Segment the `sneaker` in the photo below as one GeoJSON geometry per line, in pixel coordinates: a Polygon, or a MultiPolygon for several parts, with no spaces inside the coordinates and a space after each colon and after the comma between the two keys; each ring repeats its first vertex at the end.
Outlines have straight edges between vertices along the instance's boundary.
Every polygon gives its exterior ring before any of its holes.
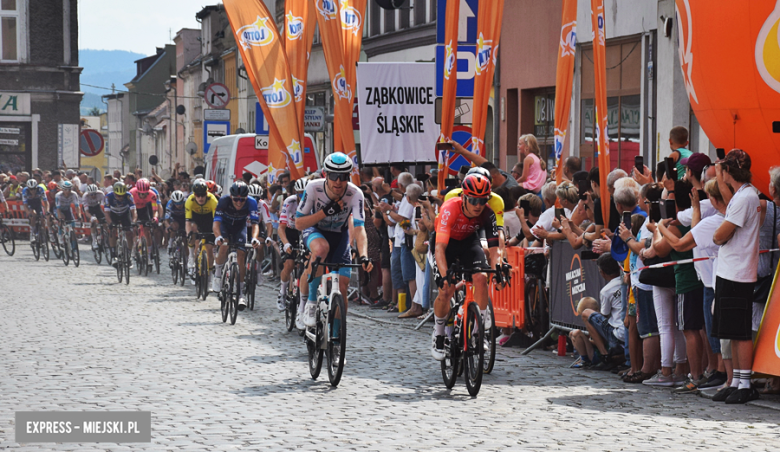
{"type": "Polygon", "coordinates": [[[98,245],[97,241],[93,241],[92,244],[92,249],[95,250],[99,249],[99,245],[98,245]]]}
{"type": "Polygon", "coordinates": [[[432,346],[431,353],[434,359],[438,361],[442,361],[446,358],[446,353],[444,347],[445,336],[441,335],[437,336],[434,331],[432,334],[432,346]]]}
{"type": "Polygon", "coordinates": [[[244,311],[244,310],[246,307],[246,300],[243,294],[239,296],[238,307],[238,311],[244,311]]]}
{"type": "Polygon", "coordinates": [[[306,327],[316,327],[316,313],[317,309],[316,302],[309,300],[307,300],[304,310],[303,321],[306,327]]]}
{"type": "Polygon", "coordinates": [[[371,309],[381,309],[387,307],[390,303],[389,301],[380,299],[380,300],[373,304],[368,307],[371,309]]]}
{"type": "Polygon", "coordinates": [[[258,271],[257,276],[257,281],[256,285],[259,286],[261,286],[264,282],[264,277],[262,273],[258,271]]]}
{"type": "Polygon", "coordinates": [[[282,294],[280,292],[277,296],[277,308],[280,312],[284,312],[286,309],[286,305],[285,300],[282,294]]]}
{"type": "Polygon", "coordinates": [[[684,385],[674,389],[672,392],[676,394],[699,394],[699,384],[703,384],[706,380],[706,377],[702,376],[699,380],[694,380],[693,378],[689,378],[684,385]]]}
{"type": "Polygon", "coordinates": [[[118,258],[114,257],[111,262],[111,265],[116,268],[118,264],[118,258]]]}
{"type": "Polygon", "coordinates": [[[711,400],[718,402],[722,402],[726,400],[732,393],[739,389],[735,387],[728,386],[717,391],[711,400]]]}
{"type": "Polygon", "coordinates": [[[299,309],[295,320],[295,325],[298,330],[304,330],[306,326],[304,323],[303,318],[303,310],[299,309]]]}
{"type": "Polygon", "coordinates": [[[211,284],[213,293],[214,292],[219,292],[220,290],[220,282],[221,278],[216,277],[212,275],[208,275],[210,276],[208,277],[212,279],[212,284],[211,284]]]}
{"type": "Polygon", "coordinates": [[[715,371],[709,377],[706,382],[702,383],[699,387],[700,389],[716,387],[721,386],[727,381],[727,375],[725,372],[721,372],[715,371]]]}
{"type": "Polygon", "coordinates": [[[756,389],[752,388],[748,388],[738,389],[730,394],[725,400],[725,404],[744,404],[747,402],[754,400],[759,399],[759,393],[756,389]]]}
{"type": "Polygon", "coordinates": [[[649,379],[643,381],[643,384],[651,386],[666,387],[671,387],[675,386],[674,375],[664,376],[660,370],[656,375],[649,379]]]}
{"type": "Polygon", "coordinates": [[[36,236],[33,234],[31,234],[30,237],[30,241],[31,245],[32,243],[36,243],[36,236]]]}

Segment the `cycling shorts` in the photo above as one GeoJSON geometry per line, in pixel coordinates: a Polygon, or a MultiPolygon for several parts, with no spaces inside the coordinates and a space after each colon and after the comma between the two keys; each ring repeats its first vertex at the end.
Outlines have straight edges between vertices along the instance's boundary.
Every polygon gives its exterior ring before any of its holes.
{"type": "Polygon", "coordinates": [[[178,230],[181,231],[185,231],[185,219],[184,215],[171,215],[168,219],[171,225],[175,222],[178,226],[178,230]]]}
{"type": "MultiPolygon", "coordinates": [[[[339,231],[321,231],[315,226],[303,230],[300,237],[304,242],[306,248],[310,250],[310,246],[312,241],[317,238],[325,239],[328,243],[329,247],[329,253],[325,260],[327,262],[351,264],[351,248],[349,244],[349,234],[347,230],[339,231]]],[[[351,274],[351,268],[341,268],[338,275],[349,278],[351,274]]]]}
{"type": "Polygon", "coordinates": [[[42,202],[40,198],[34,198],[32,199],[28,199],[27,202],[27,206],[35,212],[35,213],[39,214],[43,213],[42,202]]]}
{"type": "Polygon", "coordinates": [[[247,241],[247,228],[244,223],[232,226],[224,223],[220,223],[220,231],[223,238],[227,240],[228,243],[237,245],[239,249],[244,249],[247,241]]]}
{"type": "MultiPolygon", "coordinates": [[[[289,254],[283,252],[282,254],[283,260],[292,259],[294,258],[297,249],[298,249],[300,237],[300,232],[296,229],[290,228],[286,228],[285,231],[286,237],[288,241],[291,245],[292,249],[289,254]]],[[[284,248],[283,244],[281,240],[279,242],[280,250],[284,248]]]]}
{"type": "Polygon", "coordinates": [[[121,224],[122,227],[126,228],[130,228],[132,224],[131,219],[130,211],[127,211],[122,214],[117,214],[114,212],[110,212],[110,216],[112,224],[121,224]]]}
{"type": "Polygon", "coordinates": [[[72,211],[69,206],[65,209],[57,209],[57,218],[63,219],[64,221],[71,222],[75,221],[74,218],[72,211]]]}
{"type": "MultiPolygon", "coordinates": [[[[461,240],[450,239],[445,252],[445,256],[448,266],[451,266],[454,262],[459,261],[462,266],[468,269],[477,268],[490,269],[489,265],[480,242],[479,235],[475,233],[461,240]]],[[[432,252],[435,257],[435,233],[433,238],[430,242],[432,245],[432,252]]]]}
{"type": "Polygon", "coordinates": [[[98,205],[94,206],[89,206],[87,212],[92,216],[98,219],[98,220],[100,224],[104,224],[105,222],[105,217],[103,209],[98,205]]]}
{"type": "Polygon", "coordinates": [[[137,213],[137,221],[141,223],[146,223],[150,221],[151,219],[150,210],[147,208],[136,209],[137,213]]]}
{"type": "Polygon", "coordinates": [[[202,215],[193,213],[191,219],[187,220],[192,224],[196,225],[199,232],[204,233],[209,232],[213,230],[213,214],[208,214],[202,215]]]}

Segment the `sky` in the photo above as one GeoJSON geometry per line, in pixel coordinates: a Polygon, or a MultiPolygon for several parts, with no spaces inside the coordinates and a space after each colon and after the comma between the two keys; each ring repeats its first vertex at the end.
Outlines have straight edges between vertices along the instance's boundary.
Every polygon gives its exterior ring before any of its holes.
{"type": "Polygon", "coordinates": [[[195,15],[203,6],[222,3],[218,0],[78,0],[79,24],[79,48],[84,49],[115,50],[125,50],[148,55],[154,54],[156,48],[172,42],[172,37],[182,28],[200,29],[200,25],[196,20],[195,15]]]}

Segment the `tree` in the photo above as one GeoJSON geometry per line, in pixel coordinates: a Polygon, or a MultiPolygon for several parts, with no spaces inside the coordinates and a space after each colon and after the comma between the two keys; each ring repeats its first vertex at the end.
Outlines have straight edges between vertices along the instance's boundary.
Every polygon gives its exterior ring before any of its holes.
{"type": "Polygon", "coordinates": [[[94,107],[89,110],[89,116],[99,116],[103,113],[102,112],[98,107],[94,107]]]}

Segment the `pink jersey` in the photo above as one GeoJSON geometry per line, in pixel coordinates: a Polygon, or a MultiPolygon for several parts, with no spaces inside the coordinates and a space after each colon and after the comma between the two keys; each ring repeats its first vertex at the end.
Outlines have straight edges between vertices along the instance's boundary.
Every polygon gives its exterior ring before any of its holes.
{"type": "Polygon", "coordinates": [[[145,197],[141,197],[137,188],[132,188],[129,192],[132,196],[137,210],[139,210],[147,207],[150,203],[155,206],[157,205],[157,196],[151,189],[145,197]]]}

